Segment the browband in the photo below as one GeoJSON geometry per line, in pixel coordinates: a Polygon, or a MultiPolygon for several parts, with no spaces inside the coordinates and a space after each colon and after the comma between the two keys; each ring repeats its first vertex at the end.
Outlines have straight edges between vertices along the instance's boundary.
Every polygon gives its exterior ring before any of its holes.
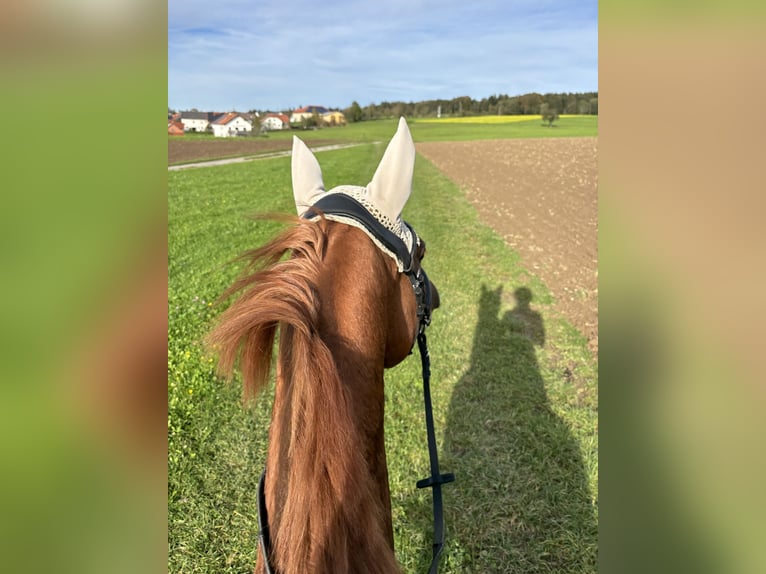
{"type": "Polygon", "coordinates": [[[418,241],[415,232],[407,223],[403,222],[412,233],[413,241],[412,252],[407,246],[403,240],[377,220],[362,204],[348,194],[342,193],[328,193],[315,202],[301,217],[308,219],[312,219],[320,216],[320,214],[333,215],[352,220],[363,226],[366,231],[380,242],[383,247],[398,258],[402,265],[404,273],[411,273],[413,264],[414,256],[418,241]]]}

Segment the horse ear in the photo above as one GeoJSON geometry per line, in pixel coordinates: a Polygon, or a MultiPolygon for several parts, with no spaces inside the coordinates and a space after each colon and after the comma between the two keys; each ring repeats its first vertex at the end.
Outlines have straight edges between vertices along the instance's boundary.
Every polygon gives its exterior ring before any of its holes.
{"type": "Polygon", "coordinates": [[[415,156],[415,147],[405,119],[401,116],[397,131],[390,142],[378,167],[371,181],[367,187],[367,194],[374,202],[377,207],[392,221],[397,221],[411,193],[415,156]]]}
{"type": "Polygon", "coordinates": [[[293,190],[296,208],[299,216],[302,216],[325,190],[320,166],[315,156],[302,140],[294,136],[293,142],[291,166],[293,190]]]}

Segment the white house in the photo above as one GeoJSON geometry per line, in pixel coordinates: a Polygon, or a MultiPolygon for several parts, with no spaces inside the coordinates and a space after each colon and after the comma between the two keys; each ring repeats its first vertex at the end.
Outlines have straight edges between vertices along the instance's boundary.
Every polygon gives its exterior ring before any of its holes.
{"type": "Polygon", "coordinates": [[[185,111],[181,113],[181,121],[183,124],[185,131],[200,132],[205,132],[210,122],[209,112],[185,111]]]}
{"type": "Polygon", "coordinates": [[[211,123],[214,137],[226,137],[235,136],[239,134],[248,133],[252,132],[252,123],[236,112],[230,112],[223,115],[211,123]]]}
{"type": "Polygon", "coordinates": [[[269,113],[261,121],[262,130],[273,131],[287,129],[290,127],[290,120],[286,114],[269,113]]]}

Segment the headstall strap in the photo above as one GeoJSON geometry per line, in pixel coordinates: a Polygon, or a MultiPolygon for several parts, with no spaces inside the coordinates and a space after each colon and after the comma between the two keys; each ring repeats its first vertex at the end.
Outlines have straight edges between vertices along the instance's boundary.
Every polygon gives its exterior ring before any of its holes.
{"type": "MultiPolygon", "coordinates": [[[[416,482],[417,488],[432,488],[433,515],[434,521],[432,561],[429,570],[429,574],[438,574],[438,567],[445,541],[445,529],[441,485],[455,481],[454,473],[440,473],[434,426],[430,387],[430,358],[425,330],[431,321],[431,290],[429,280],[424,270],[416,264],[417,236],[412,228],[405,223],[412,233],[413,243],[411,252],[401,239],[372,216],[367,209],[350,196],[340,193],[326,195],[314,204],[302,217],[309,219],[323,213],[339,215],[353,219],[362,225],[371,233],[388,249],[399,257],[404,267],[404,272],[412,283],[417,303],[417,311],[419,323],[418,333],[416,338],[421,358],[426,426],[431,476],[416,482]]],[[[265,470],[258,484],[258,504],[259,542],[267,574],[275,574],[270,564],[271,545],[264,489],[265,470]]]]}

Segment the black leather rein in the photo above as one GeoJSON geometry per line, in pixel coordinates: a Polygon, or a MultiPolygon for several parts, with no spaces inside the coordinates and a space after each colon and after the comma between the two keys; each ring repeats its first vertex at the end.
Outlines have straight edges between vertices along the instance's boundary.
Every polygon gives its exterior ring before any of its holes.
{"type": "MultiPolygon", "coordinates": [[[[377,220],[365,207],[349,195],[338,193],[324,195],[302,217],[309,219],[325,214],[338,215],[352,219],[361,225],[402,262],[403,270],[412,284],[417,303],[418,331],[416,338],[421,358],[426,426],[431,475],[416,482],[417,488],[432,488],[433,515],[434,521],[432,559],[428,573],[437,574],[439,562],[444,547],[445,531],[441,485],[455,481],[454,473],[440,474],[430,392],[430,361],[425,330],[431,321],[431,289],[429,279],[417,260],[417,248],[420,240],[412,228],[405,222],[413,236],[412,249],[408,249],[401,239],[377,220]]],[[[259,480],[257,496],[258,506],[259,541],[267,574],[276,574],[270,563],[271,544],[265,496],[265,469],[259,480]]]]}

